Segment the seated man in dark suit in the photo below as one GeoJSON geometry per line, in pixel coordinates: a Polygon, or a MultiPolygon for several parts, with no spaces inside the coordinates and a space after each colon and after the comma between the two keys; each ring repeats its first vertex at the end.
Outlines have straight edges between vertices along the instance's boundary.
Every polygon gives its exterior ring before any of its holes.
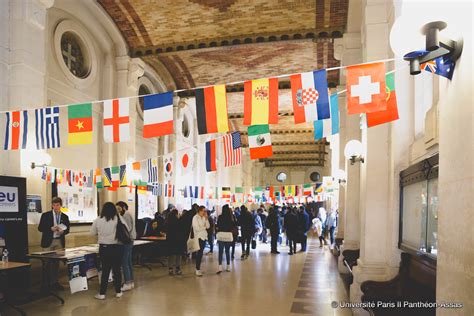
{"type": "MultiPolygon", "coordinates": [[[[45,251],[51,250],[51,251],[65,248],[65,235],[69,233],[70,225],[69,219],[67,215],[61,212],[62,203],[62,199],[56,196],[52,201],[52,210],[42,214],[38,228],[38,230],[42,233],[41,246],[45,251]]],[[[58,278],[59,262],[56,260],[51,260],[48,264],[50,286],[55,289],[64,289],[58,282],[58,278]]]]}

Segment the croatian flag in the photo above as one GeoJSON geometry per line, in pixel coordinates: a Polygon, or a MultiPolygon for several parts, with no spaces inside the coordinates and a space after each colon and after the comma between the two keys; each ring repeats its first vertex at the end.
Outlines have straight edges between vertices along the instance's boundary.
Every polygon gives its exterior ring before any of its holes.
{"type": "Polygon", "coordinates": [[[36,141],[37,149],[60,148],[59,121],[59,107],[49,107],[35,110],[36,126],[36,141]]]}
{"type": "Polygon", "coordinates": [[[320,120],[314,121],[314,139],[317,140],[333,135],[338,134],[339,132],[339,116],[338,97],[337,93],[330,96],[330,108],[331,112],[330,115],[330,119],[320,120]]]}
{"type": "Polygon", "coordinates": [[[307,122],[312,122],[316,120],[328,119],[330,116],[328,93],[327,76],[326,70],[318,70],[318,71],[302,73],[290,77],[291,84],[293,105],[295,124],[307,122]]]}
{"type": "Polygon", "coordinates": [[[26,110],[24,111],[14,111],[6,113],[6,127],[4,149],[7,150],[26,149],[27,140],[28,114],[26,110]]]}
{"type": "Polygon", "coordinates": [[[143,137],[146,138],[157,137],[172,134],[173,132],[173,92],[167,92],[165,93],[152,95],[144,97],[144,120],[143,137]]]}

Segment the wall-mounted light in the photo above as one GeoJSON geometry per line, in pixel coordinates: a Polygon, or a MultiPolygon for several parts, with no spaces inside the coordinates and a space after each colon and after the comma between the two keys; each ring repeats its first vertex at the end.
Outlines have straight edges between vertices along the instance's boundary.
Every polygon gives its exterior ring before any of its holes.
{"type": "Polygon", "coordinates": [[[360,141],[356,140],[350,140],[346,145],[344,151],[345,158],[351,161],[351,165],[352,165],[356,162],[360,162],[364,163],[364,157],[362,156],[363,150],[362,144],[360,141]]]}
{"type": "Polygon", "coordinates": [[[459,35],[459,31],[463,29],[463,23],[469,22],[470,17],[464,17],[462,10],[453,9],[448,6],[426,5],[426,3],[414,3],[404,3],[402,9],[402,13],[393,24],[390,35],[390,45],[395,54],[410,62],[410,73],[415,76],[421,72],[420,65],[427,62],[434,60],[440,57],[449,57],[452,61],[456,61],[462,53],[463,43],[462,37],[459,35]]]}
{"type": "Polygon", "coordinates": [[[43,151],[40,151],[36,153],[35,152],[34,159],[31,163],[31,169],[34,169],[40,167],[45,167],[51,164],[52,160],[51,156],[47,153],[43,151]]]}
{"type": "Polygon", "coordinates": [[[338,180],[339,184],[344,185],[347,181],[347,176],[345,171],[341,169],[339,169],[336,176],[338,180]]]}

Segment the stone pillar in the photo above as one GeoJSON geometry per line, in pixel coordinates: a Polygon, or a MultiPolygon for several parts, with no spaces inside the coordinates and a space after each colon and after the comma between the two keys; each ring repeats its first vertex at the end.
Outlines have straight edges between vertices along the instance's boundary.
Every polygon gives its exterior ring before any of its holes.
{"type": "MultiPolygon", "coordinates": [[[[463,309],[437,309],[437,315],[474,315],[474,304],[473,300],[474,286],[474,250],[472,246],[474,242],[474,202],[473,198],[474,194],[474,136],[473,123],[474,122],[472,60],[473,33],[471,28],[458,29],[464,40],[464,46],[462,54],[456,65],[454,75],[451,81],[440,77],[439,128],[439,167],[438,190],[439,203],[438,216],[438,257],[437,264],[436,301],[441,302],[463,302],[463,309]]],[[[455,8],[460,12],[469,12],[472,8],[472,3],[457,3],[455,8]]],[[[467,16],[462,15],[461,20],[467,16]]],[[[465,20],[461,23],[469,22],[465,20]]]]}
{"type": "MultiPolygon", "coordinates": [[[[363,129],[361,138],[364,150],[365,163],[356,163],[360,168],[360,198],[359,202],[360,222],[360,256],[353,270],[354,281],[350,288],[350,301],[359,302],[362,294],[360,287],[365,280],[388,280],[397,273],[397,268],[390,266],[388,262],[392,249],[388,247],[392,235],[389,221],[391,210],[390,204],[391,192],[391,148],[391,124],[385,124],[369,129],[363,129]]],[[[390,49],[388,45],[389,31],[389,15],[392,8],[391,3],[384,3],[374,0],[367,0],[363,9],[362,39],[364,60],[369,61],[388,58],[390,49]]],[[[355,315],[367,315],[367,311],[360,309],[353,310],[355,315]]]]}
{"type": "MultiPolygon", "coordinates": [[[[138,80],[144,73],[144,62],[138,58],[131,58],[127,56],[116,57],[116,92],[114,97],[125,97],[138,95],[138,88],[139,90],[138,80]]],[[[135,159],[136,143],[136,134],[137,108],[138,98],[129,98],[130,127],[130,141],[116,144],[108,144],[102,143],[107,154],[103,156],[103,165],[108,166],[124,164],[135,159]]],[[[106,198],[102,201],[110,201],[127,200],[127,190],[117,190],[116,192],[106,191],[106,198]]],[[[129,207],[132,211],[135,206],[132,202],[129,207]]]]}
{"type": "MultiPolygon", "coordinates": [[[[23,110],[35,106],[47,104],[45,75],[47,66],[46,47],[48,41],[46,29],[47,17],[47,9],[53,6],[54,1],[38,0],[11,1],[0,1],[0,110],[23,110]]],[[[28,150],[3,151],[0,161],[0,174],[7,174],[11,176],[17,176],[28,177],[28,192],[32,192],[46,196],[46,187],[40,177],[41,171],[37,169],[33,170],[29,166],[37,153],[34,141],[34,113],[29,112],[29,136],[28,150]]]]}
{"type": "MultiPolygon", "coordinates": [[[[359,211],[360,164],[350,165],[345,158],[344,153],[345,146],[348,141],[353,139],[360,140],[359,116],[355,115],[347,115],[346,106],[347,94],[341,94],[339,98],[340,118],[340,135],[339,148],[340,154],[339,167],[346,172],[346,184],[340,187],[339,203],[340,209],[343,209],[343,217],[340,218],[340,231],[342,229],[344,240],[341,248],[341,252],[350,249],[359,249],[359,234],[360,236],[359,211]]],[[[349,2],[349,8],[347,32],[341,39],[336,39],[334,44],[335,48],[335,58],[341,61],[341,65],[350,65],[362,62],[362,52],[360,28],[361,22],[361,0],[357,0],[349,2]]],[[[341,273],[348,273],[348,270],[343,263],[343,257],[341,254],[338,259],[338,268],[341,273]]],[[[345,85],[345,77],[343,72],[340,78],[341,87],[338,91],[342,89],[345,85]]]]}

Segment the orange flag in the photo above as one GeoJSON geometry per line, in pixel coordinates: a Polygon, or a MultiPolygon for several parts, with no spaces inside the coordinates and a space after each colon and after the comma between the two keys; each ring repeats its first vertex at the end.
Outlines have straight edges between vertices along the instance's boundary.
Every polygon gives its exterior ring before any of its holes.
{"type": "Polygon", "coordinates": [[[383,111],[387,109],[385,74],[385,63],[372,63],[347,67],[346,73],[347,77],[347,110],[348,114],[370,113],[371,112],[383,111]]]}
{"type": "Polygon", "coordinates": [[[397,120],[399,118],[395,88],[394,83],[394,74],[392,73],[386,75],[387,107],[386,111],[382,111],[367,113],[367,126],[371,127],[382,124],[397,120]]]}

